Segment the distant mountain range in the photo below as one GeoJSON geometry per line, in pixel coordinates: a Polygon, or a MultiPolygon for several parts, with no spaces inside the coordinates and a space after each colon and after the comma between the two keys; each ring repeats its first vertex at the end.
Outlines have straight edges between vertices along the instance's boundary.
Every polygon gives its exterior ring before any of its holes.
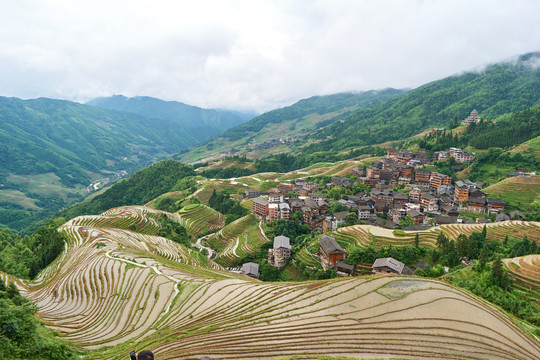
{"type": "Polygon", "coordinates": [[[133,97],[129,98],[122,95],[114,95],[116,96],[97,98],[85,103],[88,105],[97,106],[103,108],[131,113],[150,118],[160,119],[170,121],[184,128],[191,129],[197,129],[204,128],[208,137],[214,136],[232,127],[237,126],[253,118],[256,114],[239,112],[226,110],[206,109],[201,108],[174,101],[166,101],[155,98],[142,96],[133,97]]]}
{"type": "Polygon", "coordinates": [[[201,159],[218,157],[223,154],[231,154],[235,153],[246,154],[252,157],[258,157],[277,152],[286,152],[290,143],[302,139],[320,129],[344,119],[351,114],[362,109],[370,108],[401,95],[406,90],[385,89],[351,93],[344,93],[322,96],[316,96],[302,100],[292,105],[265,113],[243,124],[228,130],[218,137],[194,147],[184,154],[178,155],[179,160],[186,162],[200,161],[201,159]]]}
{"type": "Polygon", "coordinates": [[[185,149],[248,119],[250,115],[223,111],[202,109],[179,103],[167,102],[150,98],[128,98],[117,96],[111,98],[97,99],[92,104],[105,103],[112,108],[114,104],[123,104],[120,111],[66,101],[43,98],[28,100],[0,97],[0,210],[0,224],[19,229],[30,219],[58,209],[73,201],[82,199],[90,183],[101,185],[121,175],[121,170],[132,172],[156,160],[185,149]],[[156,115],[151,118],[136,112],[156,115]],[[180,115],[174,115],[177,108],[180,115]]]}
{"type": "Polygon", "coordinates": [[[244,155],[255,158],[280,153],[289,153],[307,154],[323,152],[337,152],[390,141],[396,141],[409,137],[432,127],[446,127],[456,119],[462,120],[474,109],[478,110],[481,118],[493,120],[517,111],[528,109],[540,103],[540,52],[521,55],[516,61],[493,64],[478,72],[466,72],[429,83],[409,91],[388,90],[355,94],[343,94],[310,98],[285,108],[263,114],[239,126],[230,129],[218,137],[205,142],[176,157],[181,161],[192,162],[216,158],[231,154],[244,155]]]}

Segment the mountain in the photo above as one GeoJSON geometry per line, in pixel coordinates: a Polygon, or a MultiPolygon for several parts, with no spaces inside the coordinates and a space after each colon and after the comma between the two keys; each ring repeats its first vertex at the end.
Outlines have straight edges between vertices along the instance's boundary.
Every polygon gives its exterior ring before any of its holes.
{"type": "Polygon", "coordinates": [[[323,129],[312,137],[318,143],[302,150],[304,153],[324,150],[335,151],[367,145],[402,139],[411,136],[431,127],[448,126],[455,119],[460,121],[469,115],[472,110],[477,109],[481,119],[493,120],[502,115],[530,108],[540,103],[540,52],[522,55],[515,62],[504,62],[491,65],[479,72],[469,72],[448,77],[422,86],[372,108],[359,110],[347,117],[343,123],[336,123],[323,129]]]}
{"type": "Polygon", "coordinates": [[[403,90],[385,89],[385,90],[354,93],[342,93],[324,96],[316,96],[301,100],[293,105],[271,111],[258,116],[243,124],[230,129],[219,136],[193,148],[184,154],[179,155],[178,159],[187,162],[196,161],[209,156],[214,157],[222,153],[231,153],[246,154],[251,157],[258,157],[269,152],[284,152],[288,147],[281,142],[291,142],[304,137],[323,127],[333,123],[362,108],[368,108],[398,96],[404,92],[403,90]]]}
{"type": "Polygon", "coordinates": [[[117,111],[66,101],[43,98],[28,100],[0,97],[0,215],[0,223],[19,230],[39,213],[55,211],[73,201],[82,199],[89,184],[94,183],[96,188],[113,179],[149,164],[156,159],[178,152],[209,137],[209,128],[187,128],[171,120],[153,119],[130,113],[117,111]]]}
{"type": "Polygon", "coordinates": [[[166,101],[150,97],[139,96],[130,98],[120,95],[98,98],[91,100],[86,104],[114,110],[128,112],[146,117],[167,120],[186,128],[205,128],[208,134],[208,137],[216,135],[230,128],[241,124],[253,118],[253,114],[242,113],[234,111],[208,109],[204,109],[179,102],[173,101],[166,101]]]}
{"type": "Polygon", "coordinates": [[[183,161],[197,161],[216,158],[225,154],[245,154],[249,157],[258,158],[280,153],[297,154],[331,154],[391,141],[399,141],[434,127],[446,127],[467,117],[474,108],[478,111],[482,119],[493,120],[511,113],[528,109],[540,103],[540,51],[519,56],[515,61],[493,64],[480,71],[462,73],[429,83],[409,91],[388,90],[381,92],[368,92],[357,94],[355,99],[350,95],[339,94],[328,97],[316,97],[300,101],[292,106],[263,114],[240,126],[230,129],[218,137],[192,148],[187,152],[176,157],[183,161]],[[354,109],[354,101],[359,101],[354,109]]]}

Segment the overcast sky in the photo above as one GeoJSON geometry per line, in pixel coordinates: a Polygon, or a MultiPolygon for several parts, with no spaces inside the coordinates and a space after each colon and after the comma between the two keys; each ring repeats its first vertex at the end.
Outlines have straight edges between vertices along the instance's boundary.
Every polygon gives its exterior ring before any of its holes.
{"type": "Polygon", "coordinates": [[[243,1],[90,0],[86,1],[66,0],[0,0],[0,95],[25,98],[48,97],[79,101],[116,94],[131,96],[143,95],[178,101],[201,107],[264,111],[291,104],[303,98],[346,91],[360,91],[373,89],[413,87],[463,71],[478,69],[483,65],[511,58],[523,53],[540,50],[540,1],[536,0],[447,0],[435,1],[407,0],[243,1]]]}

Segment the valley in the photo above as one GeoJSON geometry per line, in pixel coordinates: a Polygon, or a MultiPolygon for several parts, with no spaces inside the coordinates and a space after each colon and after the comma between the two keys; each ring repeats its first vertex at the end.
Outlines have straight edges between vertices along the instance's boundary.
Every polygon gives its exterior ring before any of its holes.
{"type": "Polygon", "coordinates": [[[388,89],[314,96],[260,115],[194,107],[182,103],[141,96],[96,98],[85,104],[43,98],[30,100],[0,97],[0,306],[0,357],[70,359],[125,359],[131,350],[152,349],[158,359],[195,359],[208,354],[214,359],[540,359],[540,159],[540,89],[538,61],[540,53],[531,53],[475,71],[461,73],[408,90],[388,89]]]}

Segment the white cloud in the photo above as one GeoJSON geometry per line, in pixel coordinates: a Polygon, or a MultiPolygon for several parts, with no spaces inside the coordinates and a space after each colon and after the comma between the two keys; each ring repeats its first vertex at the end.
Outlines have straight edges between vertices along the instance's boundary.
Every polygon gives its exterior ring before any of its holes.
{"type": "Polygon", "coordinates": [[[305,97],[351,90],[365,90],[389,87],[412,87],[487,63],[499,61],[517,54],[539,50],[540,32],[537,22],[540,5],[537,1],[494,1],[490,2],[465,0],[443,1],[362,0],[288,1],[67,1],[0,1],[0,91],[1,95],[28,98],[42,96],[79,100],[122,93],[128,96],[145,95],[207,107],[266,110],[291,103],[305,97]]]}

